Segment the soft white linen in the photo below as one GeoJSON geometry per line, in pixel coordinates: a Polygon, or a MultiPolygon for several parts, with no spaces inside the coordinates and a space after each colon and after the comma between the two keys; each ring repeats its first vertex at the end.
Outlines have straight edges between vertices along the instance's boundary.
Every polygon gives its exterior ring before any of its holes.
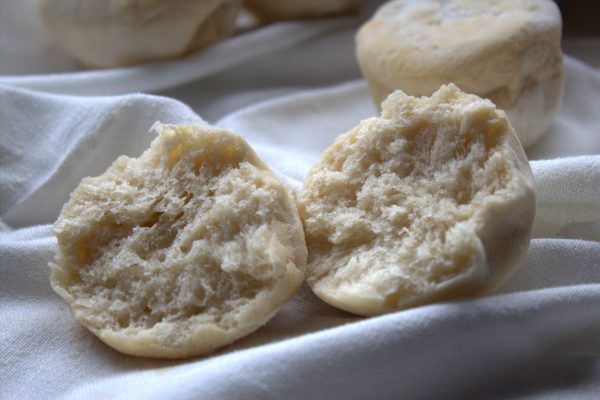
{"type": "MultiPolygon", "coordinates": [[[[356,317],[323,304],[305,286],[263,329],[212,356],[184,361],[147,360],[126,356],[111,350],[74,321],[63,301],[50,289],[48,264],[56,245],[49,226],[81,177],[100,174],[120,153],[136,156],[153,140],[148,130],[157,119],[167,123],[209,121],[238,132],[250,142],[269,166],[293,188],[299,188],[308,169],[336,136],[376,112],[352,59],[352,35],[356,27],[343,24],[317,33],[318,39],[291,40],[283,30],[277,39],[288,48],[270,48],[258,56],[246,51],[244,62],[219,71],[188,75],[183,81],[177,76],[157,86],[136,72],[132,78],[145,89],[184,100],[191,108],[173,99],[139,94],[109,97],[76,97],[56,93],[119,93],[123,77],[86,84],[79,73],[55,76],[20,77],[1,77],[0,100],[0,399],[68,398],[177,399],[216,398],[238,399],[288,398],[293,399],[404,398],[597,398],[600,391],[600,106],[600,72],[570,57],[566,61],[566,88],[563,106],[551,132],[528,152],[536,180],[538,211],[533,242],[526,262],[508,282],[488,297],[433,305],[370,319],[356,317]],[[46,93],[17,87],[21,84],[54,92],[46,93]]],[[[170,66],[190,71],[207,71],[204,58],[199,55],[170,66]]],[[[96,73],[120,75],[119,70],[96,73]]]]}

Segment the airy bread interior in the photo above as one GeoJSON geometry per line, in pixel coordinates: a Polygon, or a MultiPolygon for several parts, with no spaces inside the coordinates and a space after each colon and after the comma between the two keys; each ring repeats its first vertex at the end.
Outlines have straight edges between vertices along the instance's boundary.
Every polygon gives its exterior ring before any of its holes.
{"type": "Polygon", "coordinates": [[[499,261],[492,258],[488,247],[500,246],[507,255],[512,252],[523,255],[523,245],[527,246],[534,208],[531,175],[524,155],[504,114],[495,110],[492,103],[463,93],[453,86],[445,86],[429,98],[415,98],[396,91],[383,105],[382,117],[365,120],[349,132],[340,136],[324,153],[318,165],[310,172],[300,197],[299,210],[304,223],[309,251],[308,282],[321,298],[341,308],[361,314],[375,314],[428,301],[455,285],[458,297],[477,293],[498,282],[497,270],[507,270],[515,261],[512,256],[499,261]],[[514,205],[524,208],[524,223],[501,218],[514,205]],[[491,219],[494,224],[502,224],[504,233],[490,237],[483,231],[491,219]]]}
{"type": "Polygon", "coordinates": [[[54,228],[59,248],[53,268],[53,286],[70,304],[77,318],[102,337],[102,331],[122,332],[131,337],[158,324],[173,324],[177,331],[170,339],[174,348],[183,346],[197,325],[212,324],[226,332],[253,330],[262,325],[295,291],[302,282],[306,254],[301,225],[291,196],[240,137],[216,128],[187,126],[162,126],[160,135],[138,160],[122,156],[101,176],[84,179],[71,196],[54,228]],[[288,287],[287,293],[276,295],[258,309],[251,304],[257,299],[283,283],[288,287]]]}

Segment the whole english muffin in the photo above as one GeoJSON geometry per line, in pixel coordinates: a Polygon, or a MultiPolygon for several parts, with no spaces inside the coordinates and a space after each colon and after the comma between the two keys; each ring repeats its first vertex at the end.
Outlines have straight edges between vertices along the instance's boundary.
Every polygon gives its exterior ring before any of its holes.
{"type": "Polygon", "coordinates": [[[64,49],[73,57],[87,67],[104,68],[127,66],[152,61],[180,57],[234,34],[238,5],[238,0],[43,0],[39,0],[42,19],[64,49]]]}
{"type": "Polygon", "coordinates": [[[356,55],[375,102],[379,104],[391,92],[398,89],[415,96],[430,95],[445,83],[454,83],[464,91],[489,99],[506,112],[524,148],[537,141],[549,128],[560,103],[563,84],[562,55],[560,44],[562,25],[560,12],[552,0],[499,0],[489,1],[467,0],[396,0],[383,5],[372,18],[361,27],[356,38],[356,55]]]}
{"type": "Polygon", "coordinates": [[[267,322],[296,291],[303,281],[307,254],[302,228],[294,202],[288,190],[275,177],[243,139],[227,131],[209,126],[177,125],[156,125],[159,135],[138,159],[120,156],[101,176],[84,179],[71,195],[54,226],[58,249],[52,268],[51,286],[68,304],[76,319],[107,344],[124,353],[149,357],[178,358],[205,354],[251,333],[267,322]]]}
{"type": "Polygon", "coordinates": [[[430,97],[415,98],[396,90],[383,104],[381,117],[367,119],[348,132],[338,137],[308,174],[298,201],[299,212],[303,221],[309,253],[307,281],[316,295],[331,305],[356,314],[375,315],[441,300],[460,298],[480,294],[496,287],[512,273],[527,253],[535,210],[535,203],[532,174],[522,147],[504,113],[497,110],[491,102],[462,92],[454,84],[442,87],[430,97]]]}
{"type": "Polygon", "coordinates": [[[362,0],[306,0],[302,1],[294,0],[244,0],[244,5],[246,6],[265,20],[279,20],[309,18],[322,17],[353,12],[357,10],[362,0]]]}

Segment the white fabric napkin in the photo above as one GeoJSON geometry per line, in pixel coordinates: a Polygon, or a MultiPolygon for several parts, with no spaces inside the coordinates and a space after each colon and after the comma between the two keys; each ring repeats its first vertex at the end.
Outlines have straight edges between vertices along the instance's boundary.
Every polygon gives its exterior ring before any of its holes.
{"type": "MultiPolygon", "coordinates": [[[[114,352],[73,321],[65,305],[49,288],[47,264],[56,246],[48,225],[32,226],[53,221],[71,191],[83,176],[99,174],[120,154],[138,155],[153,139],[148,130],[155,120],[170,122],[202,122],[194,112],[177,101],[145,95],[80,98],[4,87],[0,93],[2,134],[0,184],[2,195],[0,214],[7,230],[0,235],[2,322],[0,330],[3,362],[0,383],[8,397],[123,398],[257,398],[364,397],[383,398],[401,396],[413,398],[484,396],[501,393],[507,396],[532,391],[536,396],[568,390],[571,394],[591,394],[600,387],[600,363],[597,358],[600,344],[600,237],[596,228],[600,220],[600,156],[584,156],[532,162],[538,188],[537,238],[533,241],[527,262],[493,297],[436,305],[364,320],[324,305],[305,288],[263,329],[209,358],[178,362],[137,359],[114,352]],[[532,374],[526,381],[521,375],[532,374]]],[[[236,112],[220,121],[220,125],[241,133],[255,148],[261,157],[292,187],[299,187],[308,168],[336,135],[374,112],[362,81],[272,101],[236,112]]]]}
{"type": "MultiPolygon", "coordinates": [[[[148,360],[123,355],[106,346],[74,321],[63,301],[50,289],[48,264],[56,247],[50,226],[81,177],[100,174],[120,153],[136,157],[147,147],[155,134],[148,131],[156,120],[169,123],[209,121],[239,133],[249,141],[266,163],[294,190],[300,187],[308,169],[337,135],[376,113],[352,56],[352,37],[357,23],[340,22],[315,33],[313,24],[273,28],[282,44],[253,55],[252,51],[214,69],[201,53],[186,60],[136,69],[88,72],[71,71],[59,75],[7,76],[0,78],[0,399],[67,398],[164,399],[224,398],[228,399],[469,398],[597,398],[600,391],[600,118],[600,71],[571,58],[566,58],[566,88],[563,106],[550,133],[528,151],[537,184],[537,213],[534,238],[526,262],[499,290],[483,298],[437,304],[374,318],[361,318],[333,308],[318,300],[306,286],[266,325],[252,335],[208,357],[178,361],[148,360]],[[118,94],[130,91],[129,80],[141,90],[154,91],[183,100],[140,94],[98,97],[92,94],[118,94]],[[162,79],[163,71],[179,71],[158,85],[152,79],[162,79]]],[[[244,49],[233,44],[224,54],[244,49]]]]}

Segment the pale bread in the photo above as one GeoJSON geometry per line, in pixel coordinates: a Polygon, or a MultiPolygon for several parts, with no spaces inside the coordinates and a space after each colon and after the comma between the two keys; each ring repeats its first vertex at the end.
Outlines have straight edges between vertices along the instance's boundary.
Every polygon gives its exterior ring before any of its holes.
{"type": "Polygon", "coordinates": [[[532,174],[523,149],[504,113],[497,110],[491,102],[462,92],[454,85],[442,87],[430,97],[415,98],[396,90],[383,104],[382,117],[366,119],[347,133],[339,136],[308,174],[298,200],[298,208],[304,225],[309,255],[307,281],[317,296],[333,306],[361,315],[375,315],[442,300],[461,298],[484,293],[498,286],[514,271],[527,253],[535,210],[535,203],[532,174]]]}
{"type": "Polygon", "coordinates": [[[361,27],[356,38],[356,55],[363,74],[369,85],[374,101],[378,105],[393,91],[398,89],[415,96],[430,95],[443,84],[452,82],[466,92],[489,99],[506,112],[523,146],[528,147],[537,141],[550,127],[561,100],[563,84],[562,54],[560,45],[562,25],[560,11],[552,0],[503,0],[489,1],[467,0],[396,0],[383,5],[368,22],[361,27]]]}
{"type": "Polygon", "coordinates": [[[108,68],[134,65],[151,61],[180,57],[198,49],[209,45],[234,33],[238,6],[237,1],[225,0],[39,0],[42,19],[59,44],[74,58],[85,66],[92,68],[108,68]]]}
{"type": "Polygon", "coordinates": [[[244,0],[244,5],[265,20],[280,20],[310,18],[322,17],[353,12],[357,10],[362,0],[307,0],[303,1],[291,0],[244,0]]]}
{"type": "Polygon", "coordinates": [[[54,226],[59,247],[52,267],[51,286],[68,304],[76,319],[107,344],[124,353],[148,357],[179,358],[205,354],[253,332],[268,321],[303,283],[307,252],[302,229],[293,198],[243,139],[227,131],[209,126],[175,125],[156,125],[159,135],[138,159],[121,156],[99,177],[85,178],[71,195],[54,226]]]}

